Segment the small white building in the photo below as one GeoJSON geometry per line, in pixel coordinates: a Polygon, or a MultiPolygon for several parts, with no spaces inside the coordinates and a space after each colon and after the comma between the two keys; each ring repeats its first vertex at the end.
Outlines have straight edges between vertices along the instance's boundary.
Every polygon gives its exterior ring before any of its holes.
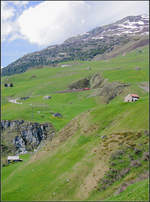
{"type": "Polygon", "coordinates": [[[72,65],[68,64],[65,64],[61,65],[61,67],[70,67],[72,65]]]}
{"type": "Polygon", "coordinates": [[[140,98],[139,95],[135,94],[129,94],[124,98],[124,102],[134,102],[138,100],[140,98]]]}
{"type": "Polygon", "coordinates": [[[47,99],[51,99],[51,96],[45,96],[42,98],[47,99]]]}
{"type": "Polygon", "coordinates": [[[18,157],[20,156],[8,156],[7,159],[8,163],[13,162],[21,161],[23,160],[18,157]]]}

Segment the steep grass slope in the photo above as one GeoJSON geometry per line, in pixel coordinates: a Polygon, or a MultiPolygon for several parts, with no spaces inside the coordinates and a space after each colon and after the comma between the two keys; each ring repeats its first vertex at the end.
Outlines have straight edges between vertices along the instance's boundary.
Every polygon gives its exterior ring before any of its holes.
{"type": "Polygon", "coordinates": [[[22,119],[40,122],[52,122],[58,131],[55,137],[36,153],[31,153],[22,157],[26,159],[21,163],[10,165],[2,168],[2,199],[7,201],[60,200],[138,200],[148,200],[148,184],[147,180],[148,162],[147,158],[149,134],[149,125],[148,121],[149,101],[148,93],[139,87],[140,82],[148,82],[148,47],[144,47],[141,52],[136,50],[127,54],[126,56],[119,56],[108,61],[81,62],[70,67],[45,68],[27,71],[26,73],[2,78],[2,85],[8,80],[14,83],[14,88],[5,88],[2,86],[2,119],[22,119]],[[58,91],[67,89],[69,84],[76,80],[96,73],[100,73],[110,81],[117,81],[130,84],[122,93],[108,104],[103,104],[99,97],[89,97],[93,90],[64,94],[55,93],[58,91]],[[123,100],[125,95],[132,92],[140,95],[141,99],[134,103],[124,103],[123,100]],[[8,98],[14,99],[23,96],[32,96],[19,105],[8,102],[8,98]],[[53,118],[50,113],[51,111],[55,112],[59,112],[63,114],[63,119],[53,118]],[[46,95],[51,95],[53,99],[47,100],[42,98],[46,95]],[[120,188],[126,183],[125,188],[121,193],[120,188]],[[131,189],[135,191],[129,195],[131,189]],[[33,103],[33,112],[30,104],[33,103]],[[87,70],[89,65],[92,70],[87,70]],[[137,65],[141,70],[136,70],[137,65]]]}
{"type": "MultiPolygon", "coordinates": [[[[129,180],[133,179],[147,171],[148,167],[148,162],[143,160],[143,154],[148,151],[148,135],[144,132],[148,127],[148,113],[147,115],[148,102],[140,101],[131,105],[131,103],[110,104],[106,107],[100,107],[87,113],[84,113],[73,120],[64,128],[57,135],[51,142],[47,143],[43,149],[37,153],[31,156],[30,160],[21,164],[8,174],[8,170],[12,166],[4,167],[2,173],[4,180],[2,180],[2,188],[3,200],[30,200],[86,200],[105,199],[112,196],[112,195],[121,185],[124,180],[128,182],[129,180]],[[102,192],[98,190],[100,181],[104,176],[105,172],[108,172],[110,167],[109,163],[111,155],[116,151],[125,148],[124,153],[129,149],[128,153],[133,156],[131,161],[128,156],[123,156],[118,160],[127,161],[124,166],[118,169],[122,171],[125,168],[130,167],[130,171],[122,177],[109,186],[110,189],[102,192]],[[140,164],[138,167],[129,165],[135,160],[139,160],[140,164]],[[140,155],[135,155],[135,149],[139,148],[140,143],[140,155]],[[102,138],[105,134],[106,138],[102,138]],[[129,125],[127,122],[129,119],[129,125]]],[[[148,200],[148,194],[146,191],[146,197],[148,200]]],[[[117,166],[120,166],[119,161],[117,166]]]]}
{"type": "MultiPolygon", "coordinates": [[[[32,121],[41,122],[52,121],[56,128],[60,129],[74,117],[80,113],[85,111],[98,105],[101,103],[99,97],[88,97],[92,92],[92,90],[89,91],[60,94],[55,92],[67,89],[72,82],[93,74],[98,73],[102,74],[106,78],[111,82],[114,81],[122,82],[130,84],[130,89],[125,93],[130,93],[132,88],[135,93],[140,93],[141,97],[144,95],[144,91],[137,86],[142,82],[148,81],[148,67],[149,63],[148,58],[148,47],[142,49],[142,53],[137,50],[129,53],[125,56],[119,56],[115,58],[108,61],[78,62],[79,63],[72,62],[72,66],[63,68],[62,67],[52,68],[48,68],[48,67],[35,70],[31,70],[19,75],[16,75],[2,78],[2,119],[7,120],[22,119],[32,121]],[[20,101],[24,104],[21,105],[8,102],[8,99],[13,99],[25,96],[30,96],[30,98],[24,101],[20,101]],[[53,118],[50,112],[59,112],[63,114],[63,119],[59,120],[53,118]],[[7,83],[12,82],[15,86],[11,88],[5,88],[3,83],[7,83]],[[51,95],[53,99],[47,100],[42,98],[46,95],[51,95]],[[136,70],[137,65],[141,70],[136,70]],[[87,67],[91,67],[90,71],[87,67]]],[[[124,99],[122,96],[120,100],[124,99]]]]}

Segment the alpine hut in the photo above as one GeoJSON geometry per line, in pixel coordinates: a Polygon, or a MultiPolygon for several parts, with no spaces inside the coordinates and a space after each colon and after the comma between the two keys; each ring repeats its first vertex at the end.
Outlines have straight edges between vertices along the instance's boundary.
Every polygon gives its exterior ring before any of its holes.
{"type": "Polygon", "coordinates": [[[124,99],[125,102],[134,102],[138,100],[140,98],[139,95],[135,94],[128,94],[124,99]]]}

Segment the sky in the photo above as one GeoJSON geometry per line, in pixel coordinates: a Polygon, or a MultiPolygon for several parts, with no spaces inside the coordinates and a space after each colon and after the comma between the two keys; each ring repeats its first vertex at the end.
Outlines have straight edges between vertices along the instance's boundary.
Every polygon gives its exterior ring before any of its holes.
{"type": "Polygon", "coordinates": [[[48,46],[56,44],[60,44],[64,42],[67,38],[89,31],[96,27],[105,25],[116,21],[130,15],[149,14],[149,1],[1,1],[1,67],[4,67],[21,57],[28,53],[44,49],[48,46]]]}

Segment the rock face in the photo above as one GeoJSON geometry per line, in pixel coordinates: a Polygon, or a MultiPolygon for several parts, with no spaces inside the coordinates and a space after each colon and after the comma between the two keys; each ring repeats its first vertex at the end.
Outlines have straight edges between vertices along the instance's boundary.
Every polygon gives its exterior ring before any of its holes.
{"type": "MultiPolygon", "coordinates": [[[[53,137],[55,133],[54,127],[49,123],[42,124],[29,122],[26,122],[22,120],[17,120],[13,121],[3,120],[2,122],[1,120],[2,138],[2,143],[3,147],[8,148],[9,152],[11,147],[12,153],[18,154],[21,153],[25,153],[29,151],[33,151],[33,150],[38,148],[38,147],[41,143],[42,142],[47,139],[51,140],[53,137]]],[[[4,151],[2,152],[6,152],[8,151],[4,151]]]]}
{"type": "Polygon", "coordinates": [[[91,89],[95,89],[96,90],[92,92],[91,96],[100,96],[104,102],[108,104],[108,103],[122,92],[124,88],[128,86],[128,84],[121,83],[117,82],[110,82],[106,79],[104,79],[100,74],[96,74],[92,76],[90,80],[90,87],[91,89]]]}
{"type": "Polygon", "coordinates": [[[99,74],[95,74],[95,76],[94,74],[90,80],[90,88],[95,89],[93,88],[97,88],[103,83],[104,79],[105,78],[101,78],[103,77],[99,74]]]}

